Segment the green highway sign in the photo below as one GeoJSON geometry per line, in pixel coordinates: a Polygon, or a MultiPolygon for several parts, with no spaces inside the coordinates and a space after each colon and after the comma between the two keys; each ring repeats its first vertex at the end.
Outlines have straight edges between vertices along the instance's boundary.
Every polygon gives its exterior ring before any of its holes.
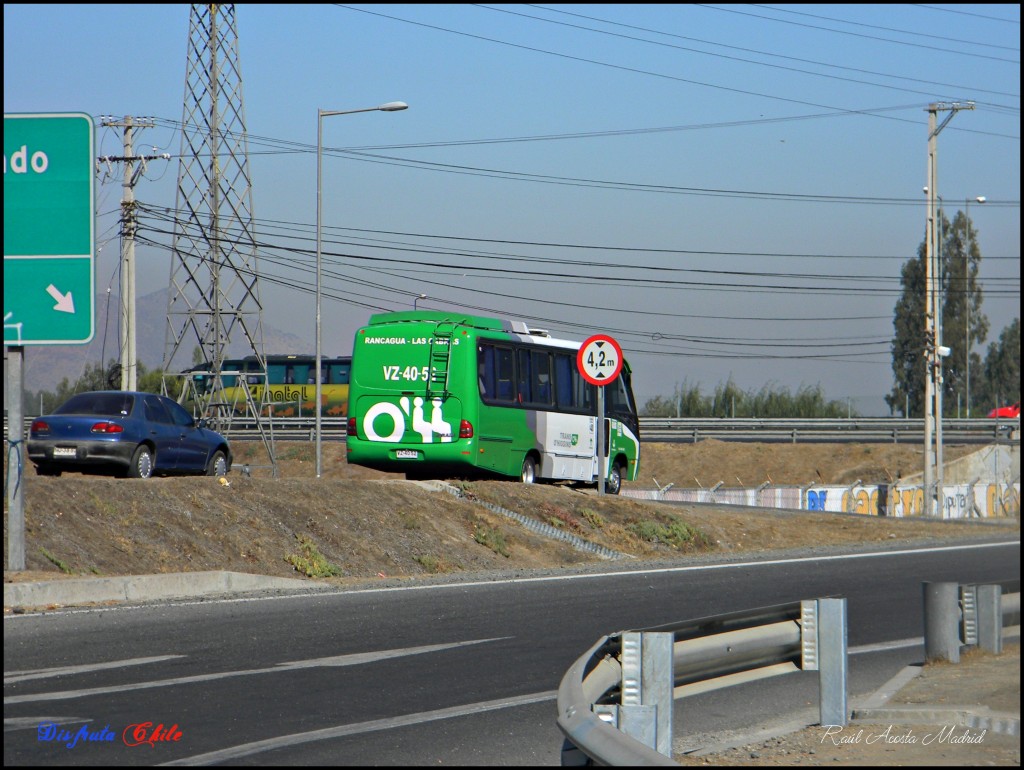
{"type": "Polygon", "coordinates": [[[94,285],[94,204],[95,131],[92,117],[83,113],[56,113],[48,114],[4,114],[4,345],[84,344],[92,339],[95,330],[94,285]]]}

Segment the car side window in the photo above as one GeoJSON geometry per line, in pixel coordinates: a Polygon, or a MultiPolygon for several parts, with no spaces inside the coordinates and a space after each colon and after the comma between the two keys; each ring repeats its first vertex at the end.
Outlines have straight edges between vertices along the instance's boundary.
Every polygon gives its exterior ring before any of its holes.
{"type": "Polygon", "coordinates": [[[172,420],[170,415],[164,405],[157,396],[147,396],[144,401],[144,413],[147,420],[153,422],[167,424],[171,424],[172,420]]]}
{"type": "Polygon", "coordinates": [[[191,414],[175,401],[166,398],[164,403],[174,423],[179,426],[186,427],[192,427],[196,424],[191,414]]]}

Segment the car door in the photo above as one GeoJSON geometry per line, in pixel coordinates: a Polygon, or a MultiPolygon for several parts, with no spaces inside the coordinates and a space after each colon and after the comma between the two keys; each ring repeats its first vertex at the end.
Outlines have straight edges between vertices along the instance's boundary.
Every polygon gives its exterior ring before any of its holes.
{"type": "Polygon", "coordinates": [[[205,471],[210,448],[206,433],[198,428],[191,414],[174,400],[165,397],[161,398],[178,431],[179,441],[176,471],[205,471]]]}
{"type": "Polygon", "coordinates": [[[158,395],[148,394],[143,397],[143,412],[145,420],[143,434],[152,441],[155,447],[155,471],[170,471],[175,469],[179,461],[181,440],[180,431],[174,422],[170,413],[158,395]]]}

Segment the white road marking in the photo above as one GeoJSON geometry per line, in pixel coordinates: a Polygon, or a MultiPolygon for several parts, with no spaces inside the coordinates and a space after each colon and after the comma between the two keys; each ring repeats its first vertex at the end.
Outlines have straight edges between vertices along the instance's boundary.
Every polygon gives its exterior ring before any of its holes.
{"type": "Polygon", "coordinates": [[[924,646],[924,637],[917,637],[858,646],[848,648],[848,655],[879,652],[918,646],[924,646]]]}
{"type": "Polygon", "coordinates": [[[284,663],[265,668],[257,669],[221,672],[169,679],[93,688],[5,697],[4,705],[41,701],[64,700],[99,695],[181,685],[237,677],[280,672],[320,666],[338,666],[359,665],[402,656],[421,654],[506,639],[511,637],[494,638],[387,650],[284,663]]]}
{"type": "Polygon", "coordinates": [[[182,657],[182,655],[166,655],[100,663],[32,670],[4,672],[4,684],[43,678],[76,674],[102,670],[154,663],[182,657]]]}
{"type": "Polygon", "coordinates": [[[25,729],[37,730],[41,724],[49,722],[63,726],[67,725],[92,722],[91,718],[45,716],[38,716],[34,717],[26,717],[4,718],[4,732],[25,729]]]}
{"type": "Polygon", "coordinates": [[[433,721],[477,714],[484,712],[554,700],[557,696],[557,691],[548,691],[515,697],[482,702],[396,717],[338,726],[284,736],[235,746],[166,763],[166,765],[201,765],[230,762],[239,758],[290,746],[419,724],[433,721]]]}

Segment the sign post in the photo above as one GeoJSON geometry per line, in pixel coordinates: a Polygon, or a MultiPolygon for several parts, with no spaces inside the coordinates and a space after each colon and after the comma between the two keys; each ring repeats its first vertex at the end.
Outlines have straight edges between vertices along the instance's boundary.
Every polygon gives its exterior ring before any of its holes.
{"type": "Polygon", "coordinates": [[[604,495],[607,472],[607,452],[606,429],[604,413],[604,386],[614,381],[621,371],[623,363],[621,347],[612,337],[602,334],[596,334],[584,341],[577,354],[577,367],[582,377],[588,382],[597,386],[597,444],[598,466],[598,496],[604,495]]]}
{"type": "Polygon", "coordinates": [[[87,344],[95,331],[94,309],[95,201],[94,185],[95,133],[92,117],[83,113],[58,113],[50,114],[4,114],[4,342],[8,349],[8,381],[6,385],[10,460],[7,465],[8,515],[8,567],[12,570],[25,570],[24,470],[25,462],[23,393],[24,389],[24,345],[87,344]]]}

